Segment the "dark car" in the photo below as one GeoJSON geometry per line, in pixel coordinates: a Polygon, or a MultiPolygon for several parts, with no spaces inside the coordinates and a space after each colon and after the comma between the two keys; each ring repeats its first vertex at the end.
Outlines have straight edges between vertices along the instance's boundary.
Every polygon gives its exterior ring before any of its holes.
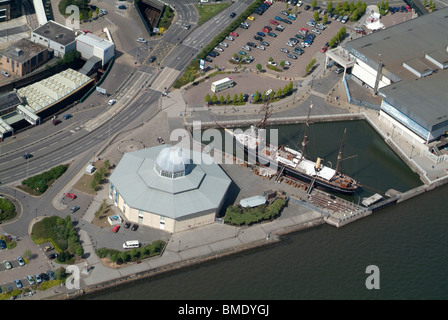
{"type": "Polygon", "coordinates": [[[233,12],[230,14],[230,18],[233,18],[237,15],[235,14],[237,13],[233,12]]]}
{"type": "Polygon", "coordinates": [[[247,42],[247,45],[251,47],[256,47],[256,44],[252,42],[247,42]]]}
{"type": "Polygon", "coordinates": [[[131,225],[131,223],[127,222],[124,224],[124,228],[129,229],[129,228],[131,225]]]}
{"type": "Polygon", "coordinates": [[[29,153],[25,153],[23,156],[24,159],[28,159],[33,157],[33,155],[29,153]]]}
{"type": "Polygon", "coordinates": [[[254,35],[254,39],[260,41],[264,40],[263,39],[261,36],[256,35],[255,37],[254,35]]]}
{"type": "Polygon", "coordinates": [[[47,273],[51,280],[56,280],[56,277],[53,271],[49,270],[48,269],[47,273]]]}
{"type": "Polygon", "coordinates": [[[150,64],[151,63],[155,61],[156,59],[156,57],[155,56],[151,56],[149,59],[150,64]]]}
{"type": "Polygon", "coordinates": [[[6,249],[7,247],[5,241],[0,239],[0,248],[2,249],[6,249]]]}
{"type": "Polygon", "coordinates": [[[263,32],[257,32],[256,34],[259,36],[263,37],[267,35],[263,32]]]}
{"type": "Polygon", "coordinates": [[[272,37],[277,37],[277,35],[275,33],[271,32],[269,32],[268,35],[272,37]]]}
{"type": "Polygon", "coordinates": [[[287,19],[283,19],[283,22],[287,24],[292,24],[292,22],[291,21],[287,19]]]}
{"type": "Polygon", "coordinates": [[[131,228],[132,231],[136,231],[137,230],[139,226],[137,224],[133,224],[131,228]]]}
{"type": "Polygon", "coordinates": [[[49,258],[50,259],[56,259],[58,255],[57,253],[52,253],[48,256],[49,258]]]}
{"type": "Polygon", "coordinates": [[[306,10],[308,10],[312,7],[310,5],[306,5],[304,8],[306,10]]]}
{"type": "Polygon", "coordinates": [[[49,275],[46,273],[41,273],[40,276],[43,281],[49,281],[50,279],[49,275]]]}
{"type": "Polygon", "coordinates": [[[265,46],[269,46],[269,43],[265,41],[261,41],[260,44],[265,46]]]}

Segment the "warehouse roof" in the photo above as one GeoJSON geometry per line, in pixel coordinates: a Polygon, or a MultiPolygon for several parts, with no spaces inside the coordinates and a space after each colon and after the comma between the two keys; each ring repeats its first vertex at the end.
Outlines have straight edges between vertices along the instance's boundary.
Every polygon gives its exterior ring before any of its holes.
{"type": "Polygon", "coordinates": [[[446,30],[448,30],[448,7],[424,15],[372,33],[367,36],[361,37],[346,43],[345,47],[352,54],[376,70],[380,59],[384,65],[385,73],[390,72],[397,78],[391,78],[394,82],[407,79],[415,79],[416,75],[403,67],[403,63],[417,59],[424,59],[426,52],[439,50],[446,53],[448,44],[446,34],[446,30]]]}
{"type": "Polygon", "coordinates": [[[41,52],[47,50],[47,47],[41,44],[35,43],[30,40],[26,39],[21,39],[16,42],[11,44],[6,48],[0,51],[0,55],[4,56],[20,63],[23,63],[29,60],[33,57],[38,55],[41,52]]]}

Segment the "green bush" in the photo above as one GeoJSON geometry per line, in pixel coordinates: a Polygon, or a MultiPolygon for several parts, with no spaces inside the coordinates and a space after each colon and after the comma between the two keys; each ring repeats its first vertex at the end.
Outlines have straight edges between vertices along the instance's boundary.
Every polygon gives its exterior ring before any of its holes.
{"type": "Polygon", "coordinates": [[[14,205],[9,199],[5,198],[0,198],[0,221],[10,220],[16,216],[17,214],[16,209],[14,205]]]}
{"type": "Polygon", "coordinates": [[[249,225],[265,220],[270,220],[275,218],[282,210],[286,203],[285,199],[277,198],[270,206],[263,205],[253,208],[242,208],[237,205],[233,205],[228,207],[225,214],[224,218],[224,222],[234,225],[249,225]]]}
{"type": "Polygon", "coordinates": [[[22,181],[22,185],[26,186],[34,191],[39,194],[43,194],[53,182],[61,176],[67,170],[69,165],[65,164],[66,165],[60,165],[56,167],[35,176],[29,178],[22,181]]]}

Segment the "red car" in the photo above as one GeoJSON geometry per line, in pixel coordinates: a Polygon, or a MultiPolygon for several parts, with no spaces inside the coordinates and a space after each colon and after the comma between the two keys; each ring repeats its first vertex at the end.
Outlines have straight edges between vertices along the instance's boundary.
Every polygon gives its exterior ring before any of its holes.
{"type": "Polygon", "coordinates": [[[72,193],[66,193],[66,195],[65,196],[72,199],[76,199],[76,195],[72,193]]]}
{"type": "Polygon", "coordinates": [[[262,29],[262,31],[266,33],[270,32],[270,30],[265,27],[265,28],[262,29]]]}
{"type": "Polygon", "coordinates": [[[308,33],[308,29],[306,28],[302,28],[299,30],[306,32],[304,33],[308,33]]]}
{"type": "Polygon", "coordinates": [[[270,20],[270,23],[276,25],[280,24],[275,20],[270,20]]]}
{"type": "Polygon", "coordinates": [[[115,225],[112,229],[112,232],[117,233],[120,227],[119,225],[115,225]]]}
{"type": "Polygon", "coordinates": [[[232,31],[231,33],[230,31],[230,35],[233,36],[238,37],[238,34],[237,33],[232,31]]]}
{"type": "Polygon", "coordinates": [[[327,49],[327,46],[325,46],[321,49],[321,53],[322,51],[323,53],[327,51],[328,47],[327,49]]]}

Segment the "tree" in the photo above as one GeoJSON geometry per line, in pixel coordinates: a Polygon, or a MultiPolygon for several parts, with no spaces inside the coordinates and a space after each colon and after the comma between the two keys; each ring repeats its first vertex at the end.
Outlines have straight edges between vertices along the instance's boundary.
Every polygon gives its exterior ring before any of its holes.
{"type": "Polygon", "coordinates": [[[259,98],[260,100],[260,95],[258,91],[256,91],[254,95],[254,102],[258,102],[259,98]]]}
{"type": "Polygon", "coordinates": [[[238,102],[238,96],[235,92],[235,94],[233,98],[233,102],[234,104],[238,102]]]}
{"type": "Polygon", "coordinates": [[[328,21],[328,16],[326,13],[323,17],[323,22],[325,25],[328,21]]]}
{"type": "Polygon", "coordinates": [[[257,71],[260,71],[262,69],[262,65],[261,64],[257,64],[256,67],[257,71]]]}
{"type": "Polygon", "coordinates": [[[289,89],[288,85],[284,85],[286,86],[283,88],[283,94],[286,95],[289,93],[289,89]]]}
{"type": "Polygon", "coordinates": [[[216,93],[214,93],[212,97],[212,101],[215,105],[217,103],[218,99],[216,93]]]}
{"type": "Polygon", "coordinates": [[[226,97],[226,101],[225,99],[226,104],[229,104],[230,102],[230,94],[228,93],[226,97]]]}
{"type": "Polygon", "coordinates": [[[317,11],[315,11],[313,16],[315,21],[318,21],[319,19],[319,12],[317,11]]]}
{"type": "Polygon", "coordinates": [[[285,65],[285,61],[281,60],[283,61],[280,61],[280,66],[283,68],[285,65]]]}
{"type": "Polygon", "coordinates": [[[274,60],[273,57],[271,57],[267,60],[270,62],[272,62],[274,60]]]}
{"type": "Polygon", "coordinates": [[[275,95],[274,91],[272,89],[269,95],[269,99],[272,101],[274,99],[275,95]]]}
{"type": "Polygon", "coordinates": [[[243,93],[240,93],[239,97],[239,101],[242,102],[244,101],[244,97],[243,93]]]}
{"type": "Polygon", "coordinates": [[[210,103],[211,102],[211,98],[209,94],[210,93],[207,93],[204,99],[206,103],[210,103]]]}
{"type": "Polygon", "coordinates": [[[342,5],[342,8],[344,12],[348,12],[349,10],[349,5],[347,1],[344,1],[342,5]]]}
{"type": "Polygon", "coordinates": [[[313,0],[311,4],[312,8],[316,8],[317,6],[317,0],[313,0]]]}
{"type": "Polygon", "coordinates": [[[220,95],[219,100],[219,101],[221,104],[224,103],[225,99],[223,95],[220,95]]]}
{"type": "Polygon", "coordinates": [[[327,12],[330,12],[328,13],[332,12],[333,8],[333,4],[331,0],[327,3],[326,11],[327,9],[327,12]]]}
{"type": "Polygon", "coordinates": [[[278,98],[282,97],[283,94],[281,86],[277,91],[276,95],[278,98]]]}

